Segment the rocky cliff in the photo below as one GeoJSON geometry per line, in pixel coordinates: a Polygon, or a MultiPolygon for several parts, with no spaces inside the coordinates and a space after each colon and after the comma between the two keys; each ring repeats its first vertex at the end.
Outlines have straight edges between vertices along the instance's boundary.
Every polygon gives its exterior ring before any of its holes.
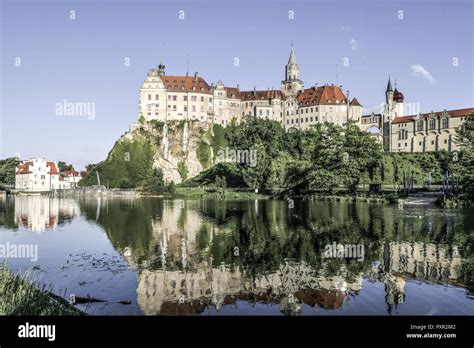
{"type": "Polygon", "coordinates": [[[212,165],[212,144],[213,131],[207,123],[200,122],[196,120],[190,121],[176,121],[162,122],[153,120],[149,122],[145,122],[136,125],[122,138],[132,141],[139,138],[144,138],[149,140],[152,144],[153,158],[153,168],[161,168],[163,172],[165,181],[179,183],[198,174],[212,165]]]}

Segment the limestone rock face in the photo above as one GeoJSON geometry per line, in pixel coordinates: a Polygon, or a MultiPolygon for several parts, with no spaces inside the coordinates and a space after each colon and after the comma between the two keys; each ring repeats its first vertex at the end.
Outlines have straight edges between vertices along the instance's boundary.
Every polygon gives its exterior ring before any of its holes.
{"type": "Polygon", "coordinates": [[[207,168],[203,167],[198,158],[198,144],[201,142],[210,146],[209,138],[209,126],[206,122],[192,121],[171,121],[165,122],[151,121],[144,124],[130,132],[128,136],[133,136],[138,135],[149,137],[156,149],[154,156],[153,167],[162,169],[164,175],[164,179],[168,182],[181,183],[184,179],[194,177],[207,168]]]}

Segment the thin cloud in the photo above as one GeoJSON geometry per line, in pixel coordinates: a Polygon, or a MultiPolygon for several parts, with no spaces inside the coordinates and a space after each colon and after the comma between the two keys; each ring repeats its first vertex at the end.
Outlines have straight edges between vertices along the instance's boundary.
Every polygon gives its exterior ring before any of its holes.
{"type": "Polygon", "coordinates": [[[432,74],[424,67],[420,64],[414,64],[410,66],[412,71],[413,75],[424,78],[432,84],[436,82],[436,81],[432,74]]]}
{"type": "Polygon", "coordinates": [[[346,33],[350,32],[352,31],[352,27],[350,26],[346,26],[344,25],[340,27],[340,31],[346,33]]]}
{"type": "Polygon", "coordinates": [[[349,44],[352,50],[354,51],[358,49],[358,43],[356,39],[352,38],[349,42],[349,44]]]}

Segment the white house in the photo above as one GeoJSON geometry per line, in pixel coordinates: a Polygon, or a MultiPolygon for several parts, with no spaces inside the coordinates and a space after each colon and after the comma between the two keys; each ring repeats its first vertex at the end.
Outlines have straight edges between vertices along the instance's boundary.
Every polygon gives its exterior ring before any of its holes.
{"type": "Polygon", "coordinates": [[[36,158],[24,162],[16,167],[15,180],[15,189],[23,191],[36,192],[48,191],[60,188],[59,172],[56,162],[48,161],[43,158],[36,158]]]}
{"type": "Polygon", "coordinates": [[[82,179],[81,173],[77,171],[72,167],[70,168],[72,169],[61,172],[61,174],[62,180],[60,177],[60,181],[62,181],[68,186],[64,188],[73,188],[77,187],[78,182],[82,179]]]}

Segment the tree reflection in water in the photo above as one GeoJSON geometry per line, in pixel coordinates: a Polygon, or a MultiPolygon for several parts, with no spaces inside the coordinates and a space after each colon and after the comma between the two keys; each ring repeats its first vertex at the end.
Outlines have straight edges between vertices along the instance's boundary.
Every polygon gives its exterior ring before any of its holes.
{"type": "MultiPolygon", "coordinates": [[[[138,301],[145,314],[198,314],[213,306],[217,309],[244,301],[252,303],[278,304],[283,314],[299,314],[303,304],[316,308],[337,309],[362,291],[363,280],[383,283],[388,314],[404,301],[406,279],[465,286],[472,293],[472,255],[468,254],[472,241],[467,225],[469,214],[445,213],[436,210],[421,213],[417,210],[400,210],[395,207],[380,205],[316,202],[297,202],[291,210],[285,201],[272,201],[178,200],[140,199],[132,202],[108,202],[107,214],[102,214],[97,221],[103,227],[117,250],[130,250],[128,257],[130,263],[137,267],[139,274],[138,301]],[[326,245],[334,242],[344,244],[363,244],[365,253],[363,261],[344,258],[323,258],[322,253],[326,245]]],[[[92,220],[95,216],[95,209],[85,204],[80,208],[92,220]]]]}

